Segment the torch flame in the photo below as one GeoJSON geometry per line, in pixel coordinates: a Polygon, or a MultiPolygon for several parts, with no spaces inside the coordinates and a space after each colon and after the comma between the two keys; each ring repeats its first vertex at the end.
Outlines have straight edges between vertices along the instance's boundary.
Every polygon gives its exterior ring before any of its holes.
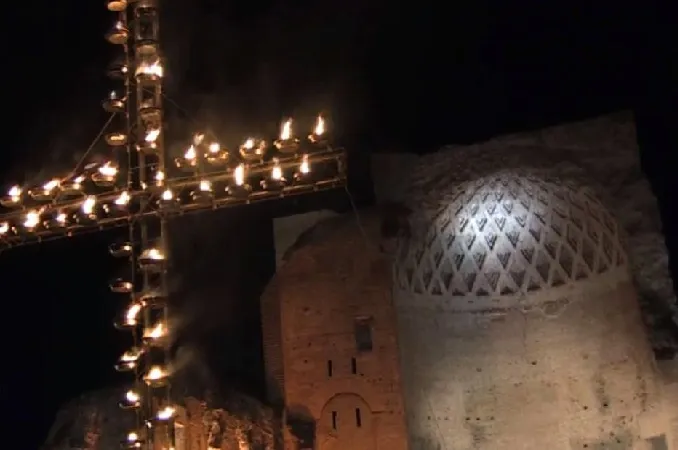
{"type": "Polygon", "coordinates": [[[111,162],[110,161],[105,163],[105,164],[98,168],[99,173],[105,177],[112,178],[116,176],[118,172],[118,168],[111,162]]]}
{"type": "Polygon", "coordinates": [[[143,305],[140,303],[133,303],[128,309],[125,315],[125,319],[127,324],[131,325],[135,325],[137,322],[137,318],[141,310],[143,305]]]}
{"type": "Polygon", "coordinates": [[[144,251],[141,256],[144,258],[158,261],[163,260],[164,260],[165,256],[164,255],[159,249],[155,248],[151,248],[149,249],[144,251]]]}
{"type": "Polygon", "coordinates": [[[89,196],[83,201],[82,206],[82,210],[84,214],[89,215],[93,214],[95,205],[96,205],[96,197],[92,195],[93,196],[89,196]]]}
{"type": "Polygon", "coordinates": [[[310,173],[310,164],[308,160],[308,155],[304,154],[302,158],[302,162],[301,162],[299,170],[301,174],[306,174],[310,173]]]}
{"type": "Polygon", "coordinates": [[[153,339],[157,339],[162,337],[166,335],[167,331],[167,329],[164,324],[160,322],[152,328],[145,331],[144,336],[146,338],[153,339]]]}
{"type": "Polygon", "coordinates": [[[72,189],[78,190],[81,189],[82,185],[82,181],[83,182],[85,177],[83,176],[79,176],[75,178],[72,183],[72,189]]]}
{"type": "Polygon", "coordinates": [[[287,119],[282,125],[280,135],[279,137],[281,141],[286,141],[291,139],[292,137],[292,119],[287,119]]]}
{"type": "Polygon", "coordinates": [[[187,160],[194,160],[197,156],[197,154],[194,146],[192,144],[186,151],[184,154],[184,158],[187,160]]]}
{"type": "Polygon", "coordinates": [[[274,180],[281,180],[283,176],[281,167],[278,160],[274,158],[274,166],[272,169],[271,178],[274,180]]]}
{"type": "Polygon", "coordinates": [[[157,417],[160,420],[169,420],[175,413],[175,408],[171,407],[172,406],[167,406],[158,412],[157,417]]]}
{"type": "Polygon", "coordinates": [[[38,225],[40,217],[40,216],[39,212],[35,211],[29,211],[26,215],[25,219],[24,224],[23,224],[25,228],[30,229],[34,228],[38,225]]]}
{"type": "Polygon", "coordinates": [[[140,395],[134,391],[130,390],[128,391],[127,391],[125,395],[125,399],[130,403],[137,403],[140,399],[140,395]]]}
{"type": "Polygon", "coordinates": [[[234,173],[234,181],[237,186],[243,186],[245,181],[245,168],[244,164],[240,164],[235,168],[234,173]]]}
{"type": "Polygon", "coordinates": [[[212,153],[218,153],[221,149],[220,143],[214,142],[209,145],[209,152],[212,153]]]}
{"type": "Polygon", "coordinates": [[[325,121],[323,117],[319,115],[317,119],[315,127],[313,132],[315,136],[320,136],[324,134],[326,130],[325,123],[325,121]]]}
{"type": "Polygon", "coordinates": [[[161,129],[157,128],[155,129],[151,129],[147,131],[145,137],[145,141],[149,143],[153,143],[156,141],[160,134],[160,130],[161,129]]]}
{"type": "Polygon", "coordinates": [[[137,75],[144,75],[162,77],[164,73],[163,68],[158,60],[150,64],[148,63],[143,63],[138,67],[137,71],[137,75]]]}
{"type": "Polygon", "coordinates": [[[162,367],[158,366],[153,366],[146,375],[145,378],[149,380],[159,380],[163,378],[168,374],[166,372],[162,367]]]}
{"type": "Polygon", "coordinates": [[[115,199],[114,203],[119,206],[123,206],[128,204],[130,200],[130,196],[128,192],[129,191],[124,191],[115,199]]]}
{"type": "Polygon", "coordinates": [[[53,179],[43,185],[43,190],[45,194],[49,194],[60,185],[60,180],[58,179],[53,179]]]}
{"type": "Polygon", "coordinates": [[[211,186],[211,182],[207,180],[202,180],[199,185],[199,190],[203,192],[210,192],[212,188],[211,186]]]}
{"type": "Polygon", "coordinates": [[[8,196],[12,197],[13,200],[16,201],[15,199],[17,199],[21,196],[22,192],[22,190],[20,187],[15,185],[10,188],[8,192],[8,196]]]}

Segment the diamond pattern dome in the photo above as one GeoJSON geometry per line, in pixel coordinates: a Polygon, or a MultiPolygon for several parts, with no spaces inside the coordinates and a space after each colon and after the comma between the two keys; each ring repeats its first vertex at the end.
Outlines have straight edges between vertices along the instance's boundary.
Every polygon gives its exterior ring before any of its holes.
{"type": "Polygon", "coordinates": [[[395,280],[397,288],[410,293],[433,296],[496,296],[524,294],[589,278],[626,264],[626,257],[622,247],[616,222],[589,190],[574,187],[556,180],[546,180],[530,175],[503,172],[456,186],[440,199],[444,201],[421,232],[413,231],[411,236],[401,239],[395,263],[395,280]]]}

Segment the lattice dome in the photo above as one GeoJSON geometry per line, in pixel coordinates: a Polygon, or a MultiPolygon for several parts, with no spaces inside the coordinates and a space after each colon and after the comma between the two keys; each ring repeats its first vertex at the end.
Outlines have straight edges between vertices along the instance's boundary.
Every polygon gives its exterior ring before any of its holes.
{"type": "Polygon", "coordinates": [[[433,296],[495,296],[524,294],[589,278],[627,264],[616,222],[589,190],[577,188],[557,180],[547,180],[531,175],[503,172],[456,186],[441,198],[444,202],[419,233],[415,229],[410,236],[400,240],[395,265],[395,282],[400,291],[433,296]]]}

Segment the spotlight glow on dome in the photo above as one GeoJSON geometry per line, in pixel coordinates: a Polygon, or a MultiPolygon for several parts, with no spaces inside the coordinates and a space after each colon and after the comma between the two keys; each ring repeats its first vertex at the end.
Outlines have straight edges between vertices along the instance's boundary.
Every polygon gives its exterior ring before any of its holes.
{"type": "Polygon", "coordinates": [[[524,294],[585,279],[625,264],[626,258],[621,246],[615,221],[588,190],[578,189],[556,180],[545,181],[536,177],[506,172],[496,174],[453,187],[441,198],[445,200],[441,208],[428,216],[434,217],[426,225],[427,229],[401,241],[395,266],[395,282],[400,290],[422,295],[437,296],[498,296],[524,294]]]}

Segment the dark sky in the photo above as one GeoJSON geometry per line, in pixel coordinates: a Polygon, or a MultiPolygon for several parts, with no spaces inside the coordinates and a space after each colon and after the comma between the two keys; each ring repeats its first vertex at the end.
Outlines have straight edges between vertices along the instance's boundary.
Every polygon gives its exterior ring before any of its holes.
{"type": "MultiPolygon", "coordinates": [[[[168,63],[167,94],[180,108],[169,106],[170,129],[189,132],[193,123],[206,123],[218,135],[232,143],[252,131],[273,132],[281,115],[329,112],[339,140],[350,148],[356,171],[365,171],[364,156],[373,151],[428,152],[443,144],[470,142],[508,131],[523,130],[632,107],[637,114],[643,162],[669,224],[675,223],[669,200],[678,190],[670,168],[676,166],[676,54],[671,12],[648,2],[575,2],[499,1],[398,3],[381,0],[347,0],[340,2],[166,0],[161,31],[168,63]]],[[[3,340],[6,347],[0,386],[3,405],[13,405],[3,427],[31,430],[31,442],[21,442],[21,448],[36,448],[42,440],[60,403],[82,392],[119,381],[110,365],[129,342],[111,327],[111,319],[123,305],[108,293],[107,283],[122,267],[107,256],[107,245],[116,232],[11,251],[0,255],[5,313],[3,340]]],[[[101,1],[51,2],[41,1],[5,4],[2,55],[5,79],[2,185],[40,179],[71,167],[107,119],[98,104],[112,87],[103,70],[116,52],[102,37],[113,20],[101,1]]],[[[211,355],[206,358],[223,381],[251,392],[261,392],[256,297],[273,269],[269,206],[213,214],[209,221],[193,219],[178,225],[176,243],[183,271],[176,282],[193,320],[186,332],[211,355]],[[207,325],[194,318],[221,317],[207,325]]],[[[369,199],[369,190],[359,181],[351,187],[358,197],[369,199]]],[[[678,256],[675,233],[669,233],[672,254],[678,256]]],[[[342,203],[342,198],[331,196],[323,201],[342,203]]]]}

